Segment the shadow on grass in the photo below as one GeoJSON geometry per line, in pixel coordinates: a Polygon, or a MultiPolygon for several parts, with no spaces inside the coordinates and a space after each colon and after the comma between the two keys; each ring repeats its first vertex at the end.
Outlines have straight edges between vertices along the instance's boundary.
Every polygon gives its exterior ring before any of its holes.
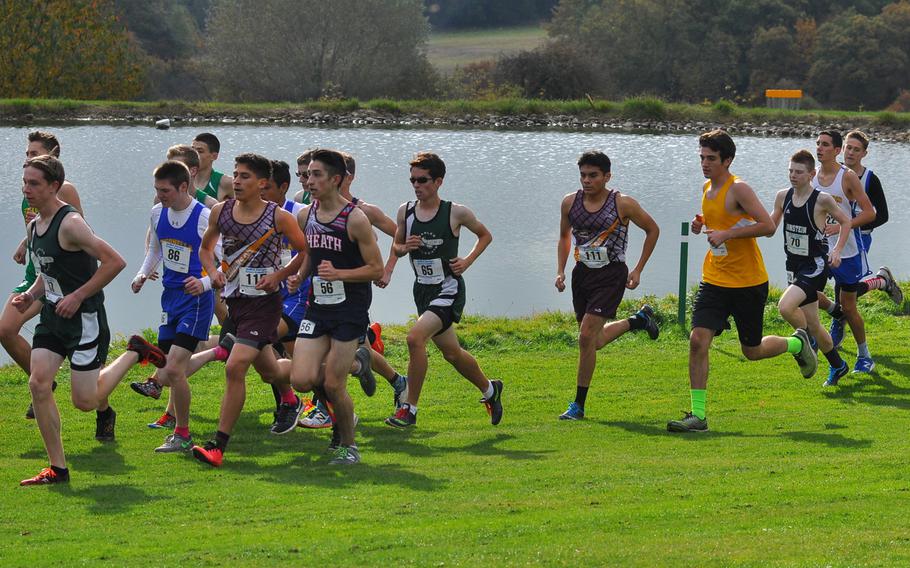
{"type": "Polygon", "coordinates": [[[872,440],[864,439],[852,439],[836,433],[814,432],[793,431],[791,432],[782,432],[781,435],[795,441],[802,442],[808,442],[818,444],[823,444],[835,448],[866,448],[872,446],[872,440]]]}
{"type": "Polygon", "coordinates": [[[67,456],[68,466],[77,471],[83,471],[98,474],[122,474],[134,471],[137,467],[127,465],[124,458],[117,450],[116,443],[100,443],[87,452],[71,454],[67,456]]]}
{"type": "Polygon", "coordinates": [[[71,484],[50,485],[49,490],[66,497],[71,497],[87,501],[87,511],[93,514],[106,515],[117,514],[127,512],[138,506],[145,506],[154,501],[164,500],[171,498],[149,494],[141,489],[127,483],[117,484],[95,485],[80,489],[74,489],[71,484]]]}

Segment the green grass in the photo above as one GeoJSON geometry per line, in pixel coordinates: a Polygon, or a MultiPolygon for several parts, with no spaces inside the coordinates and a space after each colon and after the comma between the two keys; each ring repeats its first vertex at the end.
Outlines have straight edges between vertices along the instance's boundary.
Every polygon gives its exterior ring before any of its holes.
{"type": "MultiPolygon", "coordinates": [[[[391,407],[391,391],[383,385],[372,400],[354,391],[363,464],[343,470],[326,465],[327,431],[296,431],[278,438],[265,432],[271,417],[271,392],[250,374],[247,405],[222,468],[215,471],[186,457],[151,453],[164,434],[144,427],[162,411],[163,403],[138,397],[124,384],[111,398],[118,413],[118,443],[102,444],[93,441],[93,418],[68,407],[69,379],[57,390],[73,482],[61,488],[18,488],[17,480],[37,472],[46,462],[36,426],[22,418],[28,398],[21,371],[0,369],[0,561],[3,566],[66,565],[333,565],[582,565],[813,566],[906,565],[910,560],[910,492],[907,481],[907,421],[910,410],[910,355],[905,348],[910,322],[879,293],[861,301],[878,370],[871,376],[847,376],[837,390],[822,389],[824,366],[813,380],[802,379],[789,355],[758,362],[744,362],[733,332],[723,334],[712,347],[708,405],[711,433],[689,436],[669,435],[664,424],[688,406],[685,331],[674,323],[674,298],[649,298],[665,320],[657,343],[639,334],[625,336],[601,351],[584,422],[568,423],[555,420],[573,395],[576,357],[574,320],[567,314],[547,313],[520,320],[468,317],[458,331],[489,375],[504,379],[505,418],[499,427],[491,427],[474,390],[432,350],[417,428],[405,433],[381,424],[391,407]]],[[[192,427],[199,440],[213,432],[223,386],[223,367],[214,364],[193,379],[192,427]]],[[[384,334],[390,362],[405,367],[404,327],[389,325],[384,334]]],[[[771,302],[766,309],[767,333],[789,333],[771,302]]],[[[126,380],[142,379],[148,371],[137,367],[126,380]]],[[[852,358],[854,344],[848,338],[844,353],[852,358]]],[[[619,312],[630,313],[634,303],[626,301],[619,312]]]]}
{"type": "Polygon", "coordinates": [[[427,55],[431,64],[444,74],[450,74],[456,67],[480,61],[495,59],[502,55],[509,55],[525,50],[532,50],[545,42],[547,36],[545,30],[539,26],[431,33],[427,48],[427,55]]]}

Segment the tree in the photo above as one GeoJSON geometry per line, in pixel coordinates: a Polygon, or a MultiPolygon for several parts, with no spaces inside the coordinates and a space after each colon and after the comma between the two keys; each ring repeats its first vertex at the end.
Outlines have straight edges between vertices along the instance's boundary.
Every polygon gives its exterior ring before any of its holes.
{"type": "Polygon", "coordinates": [[[777,87],[784,81],[791,83],[802,78],[795,75],[793,63],[796,43],[790,30],[783,26],[776,26],[769,29],[759,28],[754,34],[748,56],[750,72],[749,88],[754,97],[762,97],[766,89],[777,87]]]}
{"type": "Polygon", "coordinates": [[[32,98],[46,97],[88,99],[131,99],[141,90],[142,73],[138,63],[138,55],[130,42],[125,30],[115,14],[110,0],[0,0],[0,96],[32,98]]]}
{"type": "Polygon", "coordinates": [[[423,97],[435,88],[435,77],[423,51],[429,29],[421,0],[268,0],[216,0],[207,27],[206,64],[216,92],[224,99],[248,101],[294,101],[315,98],[328,89],[350,97],[370,98],[379,96],[402,97],[423,97]]]}

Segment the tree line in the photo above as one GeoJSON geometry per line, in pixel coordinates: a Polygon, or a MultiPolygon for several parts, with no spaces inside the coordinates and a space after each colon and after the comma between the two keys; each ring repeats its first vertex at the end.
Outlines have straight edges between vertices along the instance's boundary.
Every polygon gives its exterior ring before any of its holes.
{"type": "Polygon", "coordinates": [[[389,0],[4,0],[0,0],[0,97],[61,97],[91,99],[173,99],[243,101],[301,101],[319,98],[484,98],[510,96],[551,99],[576,99],[588,95],[612,100],[647,94],[671,101],[729,100],[740,103],[760,104],[766,88],[803,88],[808,106],[878,109],[910,102],[910,0],[727,0],[389,0]],[[523,24],[547,20],[548,41],[536,49],[462,67],[450,76],[440,76],[425,57],[429,30],[523,24]]]}

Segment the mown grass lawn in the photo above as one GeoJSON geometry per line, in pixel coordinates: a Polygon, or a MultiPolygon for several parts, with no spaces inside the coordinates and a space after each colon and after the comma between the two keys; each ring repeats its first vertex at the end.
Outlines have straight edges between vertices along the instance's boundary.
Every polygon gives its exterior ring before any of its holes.
{"type": "MultiPolygon", "coordinates": [[[[667,322],[657,343],[642,336],[626,336],[601,352],[584,422],[556,421],[574,394],[574,322],[562,313],[514,321],[469,318],[461,332],[488,373],[505,381],[505,418],[499,427],[491,427],[474,390],[433,351],[416,430],[397,432],[381,423],[391,410],[391,390],[382,385],[372,400],[354,392],[363,464],[345,469],[327,465],[328,432],[298,430],[281,437],[268,435],[272,394],[251,374],[247,406],[221,470],[202,465],[187,456],[153,454],[164,434],[144,426],[159,415],[164,403],[136,396],[125,384],[111,399],[118,412],[117,443],[101,444],[93,440],[94,418],[67,407],[68,380],[58,390],[72,479],[68,486],[19,488],[18,481],[45,466],[46,459],[36,426],[23,418],[28,396],[21,372],[6,367],[0,376],[0,566],[71,565],[324,565],[757,565],[836,566],[910,564],[910,478],[907,435],[910,412],[910,322],[882,298],[865,300],[871,349],[878,365],[874,375],[849,375],[836,390],[821,388],[827,365],[811,380],[802,379],[791,357],[745,363],[732,332],[715,341],[708,395],[709,432],[701,435],[669,435],[664,424],[688,407],[687,344],[682,329],[667,322]]],[[[214,364],[193,379],[193,432],[202,440],[214,430],[222,388],[223,367],[214,364]]],[[[404,367],[403,327],[391,326],[384,332],[391,362],[404,367]]],[[[785,332],[786,327],[768,304],[768,332],[785,332]]],[[[656,302],[663,317],[673,319],[671,299],[656,302]]],[[[848,338],[844,352],[853,362],[854,343],[848,338]]],[[[146,369],[136,368],[127,381],[144,377],[146,369]]]]}
{"type": "Polygon", "coordinates": [[[456,67],[479,61],[496,59],[502,55],[511,55],[523,50],[532,50],[545,42],[547,36],[545,30],[539,26],[524,26],[507,28],[442,32],[431,33],[427,47],[427,55],[431,64],[441,72],[447,74],[451,73],[456,67]]]}

